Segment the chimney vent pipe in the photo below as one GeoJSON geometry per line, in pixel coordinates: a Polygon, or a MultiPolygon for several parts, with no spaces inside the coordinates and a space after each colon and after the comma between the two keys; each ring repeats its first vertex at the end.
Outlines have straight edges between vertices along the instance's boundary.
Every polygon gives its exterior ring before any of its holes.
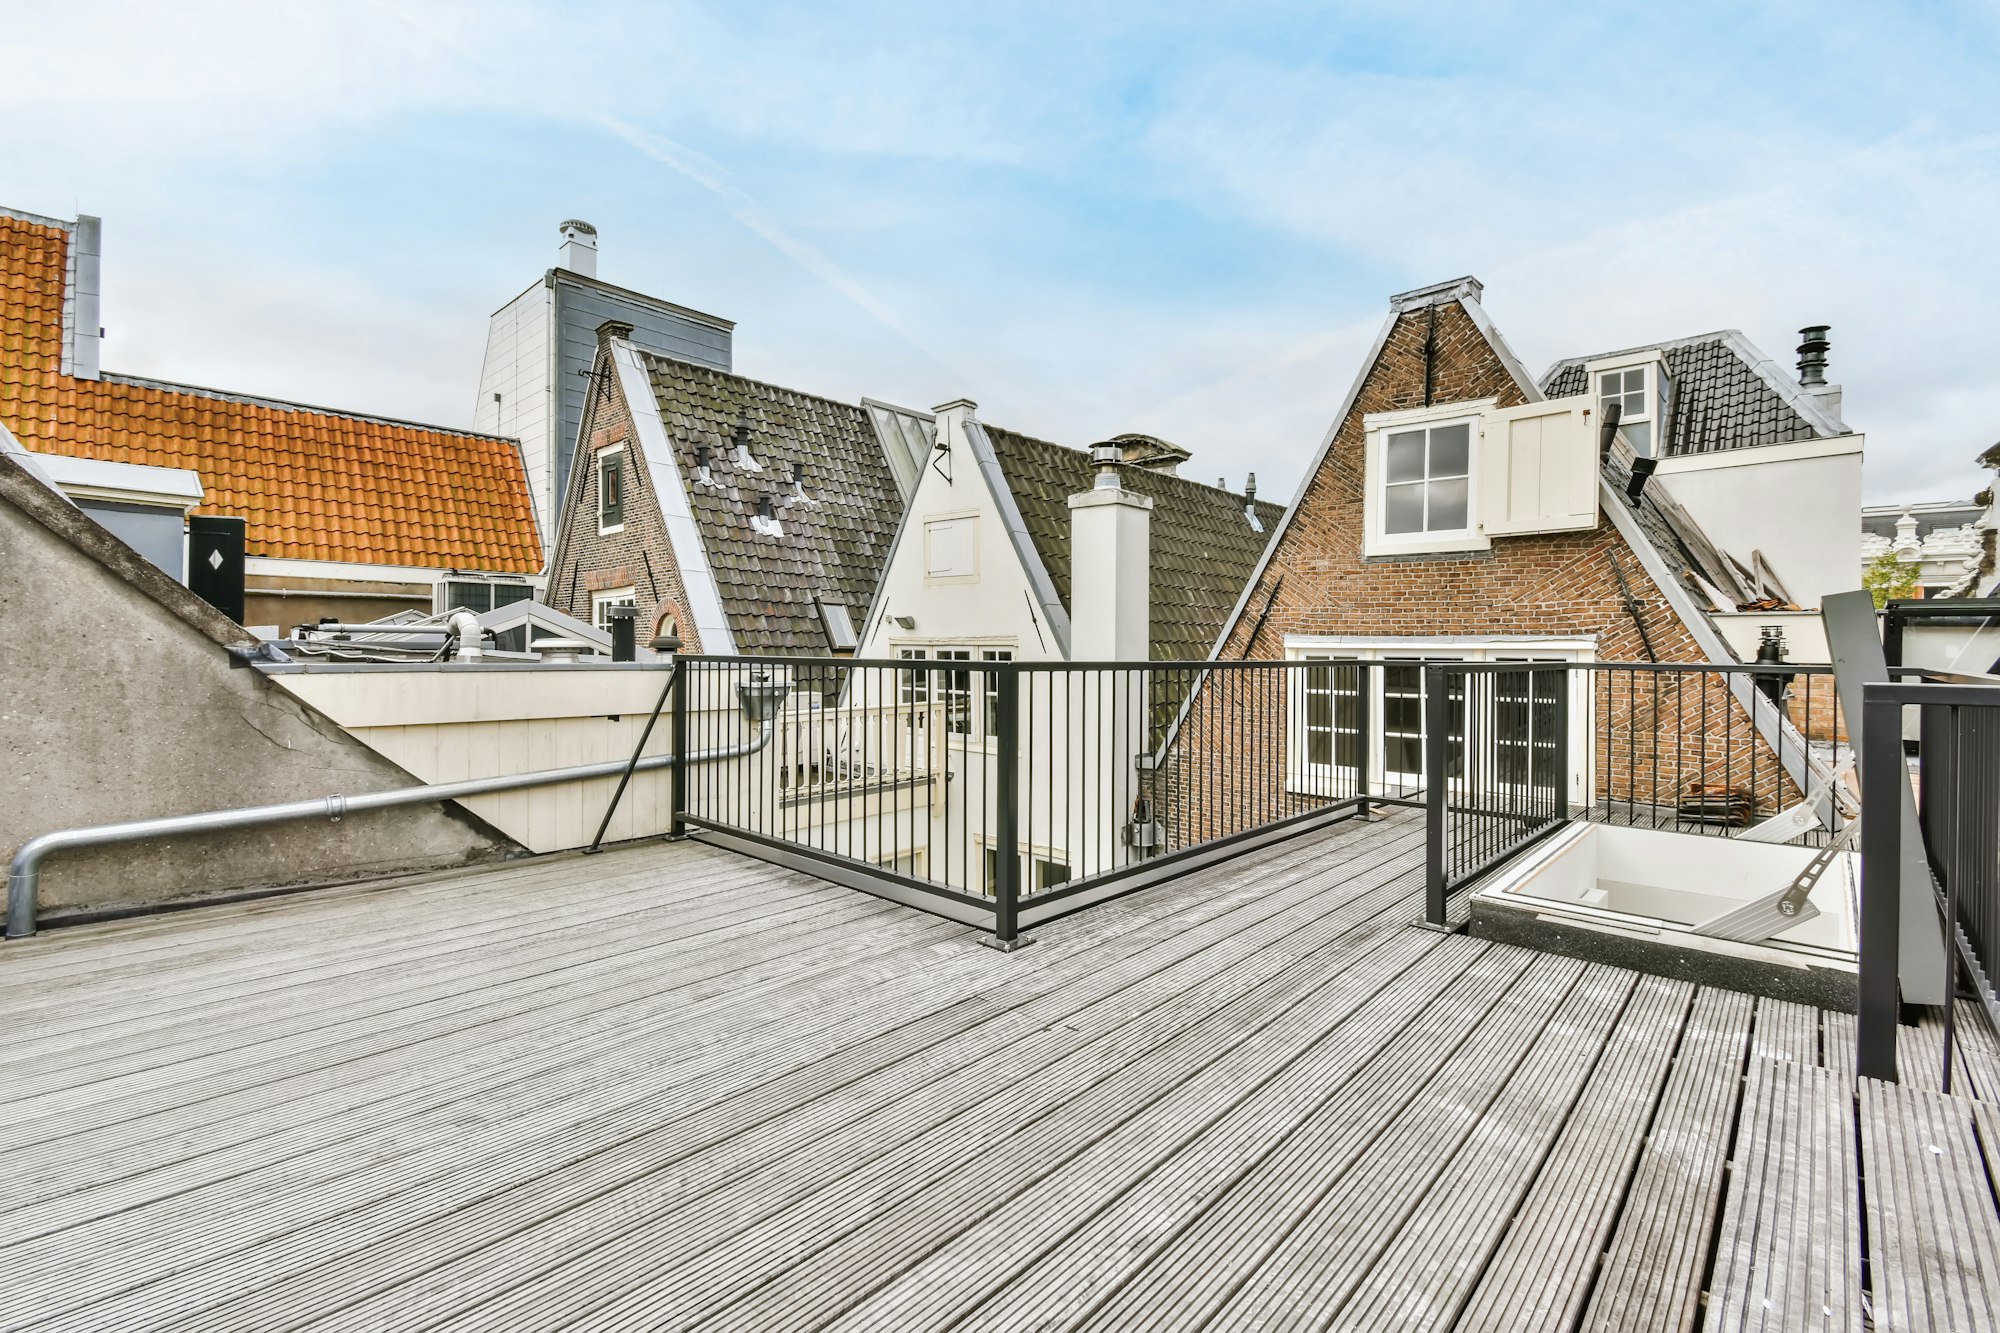
{"type": "Polygon", "coordinates": [[[1831,328],[1827,325],[1804,326],[1800,331],[1801,341],[1798,347],[1799,383],[1807,388],[1826,385],[1825,372],[1830,344],[1827,335],[1831,328]]]}

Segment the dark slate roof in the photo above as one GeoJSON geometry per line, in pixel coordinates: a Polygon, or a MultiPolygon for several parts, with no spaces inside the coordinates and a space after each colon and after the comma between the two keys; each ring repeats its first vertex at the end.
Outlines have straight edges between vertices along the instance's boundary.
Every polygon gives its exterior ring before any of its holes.
{"type": "MultiPolygon", "coordinates": [[[[1122,486],[1155,501],[1150,524],[1152,555],[1150,590],[1152,660],[1204,660],[1284,513],[1283,506],[1260,501],[1254,506],[1263,530],[1253,527],[1245,512],[1250,502],[1243,495],[1136,466],[1119,465],[1122,486]]],[[[985,431],[1032,540],[1066,610],[1071,591],[1069,496],[1091,488],[1095,470],[1084,452],[987,425],[985,431]]]]}
{"type": "Polygon", "coordinates": [[[813,598],[845,606],[856,626],[863,624],[882,576],[904,506],[886,455],[863,409],[669,358],[641,353],[673,446],[739,654],[824,655],[830,648],[813,598]],[[751,521],[765,497],[771,499],[782,536],[763,535],[751,521]],[[697,448],[709,447],[711,483],[697,481],[697,448]],[[738,465],[732,454],[740,437],[761,471],[738,465]],[[799,467],[805,496],[793,493],[791,466],[799,467]]]}
{"type": "MultiPolygon", "coordinates": [[[[1665,433],[1665,456],[1710,452],[1826,437],[1842,432],[1825,427],[1840,425],[1822,412],[1815,421],[1810,405],[1803,412],[1796,402],[1804,397],[1740,332],[1727,330],[1658,344],[1673,390],[1670,422],[1665,433]]],[[[1586,371],[1587,362],[1654,348],[1640,347],[1560,360],[1542,377],[1541,390],[1552,399],[1591,391],[1586,371]]]]}

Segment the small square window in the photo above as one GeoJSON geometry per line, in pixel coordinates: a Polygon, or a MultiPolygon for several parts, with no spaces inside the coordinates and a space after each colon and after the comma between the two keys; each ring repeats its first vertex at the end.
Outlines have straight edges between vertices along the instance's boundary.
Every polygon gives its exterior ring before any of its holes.
{"type": "Polygon", "coordinates": [[[1648,456],[1652,453],[1653,415],[1648,387],[1648,367],[1643,366],[1600,372],[1598,376],[1598,399],[1601,409],[1616,404],[1620,409],[1620,432],[1639,456],[1648,456]]]}
{"type": "Polygon", "coordinates": [[[1460,422],[1397,432],[1387,438],[1384,459],[1383,531],[1390,535],[1464,532],[1469,525],[1470,424],[1460,422]]]}

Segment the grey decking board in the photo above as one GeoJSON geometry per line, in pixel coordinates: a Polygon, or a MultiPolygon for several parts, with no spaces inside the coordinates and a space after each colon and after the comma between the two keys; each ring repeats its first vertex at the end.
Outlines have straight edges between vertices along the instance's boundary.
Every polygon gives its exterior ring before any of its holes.
{"type": "Polygon", "coordinates": [[[1026,957],[1026,955],[1022,955],[1024,956],[1017,956],[1020,957],[1026,957]]]}
{"type": "MultiPolygon", "coordinates": [[[[1655,1041],[1669,1040],[1679,1017],[1669,992],[1624,972],[1604,968],[1585,974],[1576,997],[1599,999],[1599,1007],[1575,1006],[1572,1020],[1551,1024],[1524,1065],[1457,1154],[1449,1174],[1431,1192],[1338,1318],[1342,1325],[1396,1331],[1454,1327],[1464,1302],[1485,1272],[1522,1200],[1532,1189],[1565,1125],[1577,1117],[1579,1102],[1595,1077],[1607,1087],[1633,1077],[1620,1059],[1607,1068],[1601,1057],[1628,1019],[1635,1034],[1650,1028],[1655,1041]],[[1631,1012],[1631,997],[1644,987],[1639,1014],[1631,1012]],[[1525,1076],[1540,1061],[1539,1077],[1525,1076]]],[[[1557,1236],[1584,1204],[1583,1196],[1572,1193],[1567,1213],[1550,1216],[1557,1236]]]]}
{"type": "Polygon", "coordinates": [[[1864,1079],[1859,1082],[1862,1149],[1868,1186],[1867,1207],[1876,1328],[1885,1330],[1922,1329],[1952,1330],[2000,1328],[2000,1225],[1974,1125],[1975,1106],[1970,1100],[1864,1079]]]}
{"type": "MultiPolygon", "coordinates": [[[[646,1234],[635,1234],[628,1239],[621,1236],[618,1245],[631,1253],[638,1272],[649,1273],[658,1265],[652,1257],[654,1246],[649,1243],[646,1234]]],[[[508,1301],[538,1310],[546,1306],[546,1301],[529,1289],[516,1294],[509,1293],[508,1301]]],[[[694,1238],[700,1235],[702,1223],[697,1218],[697,1230],[690,1234],[683,1229],[672,1242],[677,1248],[696,1243],[694,1238]]],[[[947,1152],[937,1169],[948,1174],[961,1160],[947,1152]]],[[[981,1113],[989,1118],[1003,1107],[990,1104],[979,1109],[981,1113]]],[[[548,1280],[557,1291],[563,1286],[561,1276],[551,1273],[548,1280]]],[[[608,1258],[615,1257],[608,1251],[593,1253],[593,1263],[601,1257],[608,1258]]],[[[496,1275],[496,1281],[504,1281],[508,1268],[503,1268],[500,1275],[496,1275]]],[[[935,1132],[939,1134],[948,1134],[952,1132],[948,1127],[935,1132]]],[[[894,1169],[897,1163],[884,1163],[885,1168],[894,1169]]],[[[1184,1037],[1179,1040],[1184,1046],[1188,1038],[1184,1037]]],[[[662,1200],[662,1207],[673,1200],[662,1200]]],[[[1212,1022],[1204,1020],[1205,1025],[1212,1027],[1212,1022]]],[[[1170,1064],[1164,1072],[1172,1072],[1170,1064]]],[[[1123,1075],[1129,1082],[1131,1074],[1123,1075]]],[[[1154,1070],[1155,1074],[1164,1071],[1154,1070]]],[[[876,1174],[881,1174],[878,1167],[876,1174]]]]}
{"type": "Polygon", "coordinates": [[[1793,1061],[1753,1055],[1715,1270],[1709,1289],[1707,1330],[1842,1329],[1860,1333],[1862,1315],[1853,1106],[1844,1083],[1831,1071],[1793,1061]]]}
{"type": "Polygon", "coordinates": [[[1687,1333],[1698,1315],[1700,1285],[1721,1196],[1729,1141],[1755,1000],[1737,993],[1707,989],[1698,992],[1662,1098],[1580,1328],[1596,1333],[1643,1329],[1687,1333]]]}
{"type": "Polygon", "coordinates": [[[1405,1100],[1423,1083],[1421,1071],[1443,1061],[1478,1013],[1495,1002],[1521,970],[1525,959],[1489,961],[1489,955],[1455,945],[1426,959],[1425,971],[1400,978],[1393,989],[1407,991],[1413,981],[1428,999],[1380,1041],[1363,1032],[1334,1033],[1268,1087],[1191,1140],[1185,1149],[1157,1162],[1107,1163],[1123,1169],[1124,1187],[1077,1192],[1063,1176],[1047,1178],[953,1239],[829,1327],[841,1329],[953,1327],[966,1333],[985,1328],[1047,1328],[1088,1313],[1116,1290],[1118,1277],[1153,1271],[1159,1249],[1179,1237],[1186,1223],[1205,1215],[1249,1174],[1294,1142],[1294,1131],[1307,1124],[1348,1118],[1356,1104],[1392,1095],[1395,1080],[1408,1080],[1405,1100]],[[1306,1099],[1296,1113],[1286,1109],[1288,1096],[1306,1099]],[[1459,1030],[1440,1017],[1457,1016],[1459,1030]]]}
{"type": "Polygon", "coordinates": [[[732,1145],[734,1145],[734,1141],[732,1141],[732,1145]]]}
{"type": "Polygon", "coordinates": [[[1640,982],[1610,1042],[1601,1067],[1563,1127],[1554,1155],[1535,1177],[1533,1186],[1455,1327],[1463,1330],[1519,1330],[1523,1333],[1574,1326],[1594,1275],[1596,1257],[1604,1250],[1624,1199],[1693,997],[1691,986],[1651,977],[1640,982]]]}
{"type": "Polygon", "coordinates": [[[1338,1191],[1323,1192],[1248,1274],[1226,1291],[1206,1327],[1218,1330],[1318,1327],[1354,1295],[1483,1117],[1529,1060],[1548,1024],[1573,1008],[1585,967],[1540,958],[1501,1004],[1486,1013],[1447,1067],[1387,1127],[1372,1149],[1340,1181],[1338,1191]]]}
{"type": "Polygon", "coordinates": [[[65,1073],[74,1084],[172,1065],[179,1045],[212,1050],[226,1031],[241,1030],[244,1039],[231,1044],[233,1053],[250,1052],[256,1045],[329,1032],[323,987],[336,981],[354,1000],[342,1008],[338,1023],[359,1024],[378,1013],[413,1009],[434,996],[463,994],[465,979],[546,975],[573,961],[604,962],[612,955],[657,947],[691,935],[738,927],[754,931],[760,922],[787,910],[829,910],[823,896],[799,891],[803,886],[767,886],[725,881],[697,883],[704,892],[670,922],[647,920],[647,899],[657,900],[657,886],[637,886],[617,908],[526,933],[517,927],[452,939],[430,949],[398,948],[379,964],[290,974],[268,988],[253,986],[173,1007],[158,1000],[142,1021],[68,1032],[40,1044],[33,1064],[41,1079],[16,1078],[7,1088],[7,1102],[19,1101],[44,1085],[61,1089],[65,1073]],[[606,948],[606,929],[617,931],[618,948],[606,948]]]}
{"type": "MultiPolygon", "coordinates": [[[[0,1323],[49,1327],[642,1327],[677,1317],[719,1328],[1228,1327],[1265,1309],[1313,1323],[1284,1293],[1325,1293],[1333,1318],[1408,1326],[1472,1326],[1511,1295],[1520,1327],[1585,1286],[1607,1213],[1617,1215],[1583,1327],[1676,1328],[1716,1229],[1717,1159],[1733,1119],[1749,999],[1698,992],[1629,1184],[1631,1101],[1660,1080],[1633,1016],[1551,1024],[1552,996],[1477,1022],[1450,1050],[1429,1050],[1425,1033],[1450,1030],[1464,975],[1396,1013],[1396,996],[1459,952],[1543,980],[1574,964],[1401,928],[1419,912],[1419,821],[1402,813],[1277,845],[1047,927],[1033,949],[1005,957],[978,947],[974,933],[713,849],[680,844],[490,867],[49,935],[0,958],[0,983],[39,993],[44,1036],[0,1065],[72,1093],[106,1166],[79,1152],[22,1174],[77,1190],[0,1216],[0,1227],[62,1225],[38,1247],[0,1244],[14,1293],[74,1289],[76,1301],[31,1300],[0,1323]],[[784,940],[745,930],[678,937],[649,913],[697,915],[732,895],[764,905],[838,903],[784,940]],[[506,1039],[485,1048],[436,1021],[399,1045],[381,1040],[449,1007],[454,989],[506,1039]],[[535,952],[506,942],[546,918],[578,965],[537,995],[535,952]],[[199,1073],[308,1070],[307,1081],[204,1098],[199,1073]],[[122,1120],[92,1096],[150,1081],[156,1111],[122,1120]],[[649,957],[700,975],[682,987],[635,973],[649,957]],[[203,1025],[236,991],[270,1010],[203,1025]],[[577,1026],[537,1039],[534,1019],[567,1013],[577,1026]],[[1435,1138],[1460,1147],[1443,1167],[1421,1158],[1435,1138]],[[1593,1065],[1561,1056],[1578,1041],[1603,1043],[1593,1065]],[[248,1126],[202,1124],[204,1109],[227,1107],[248,1126]],[[1599,1112],[1618,1128],[1584,1151],[1599,1112]],[[153,986],[168,1006],[134,1025],[153,986]],[[176,1125],[164,1151],[141,1136],[176,1125]]],[[[1755,1261],[1783,1271],[1783,1290],[1840,1286],[1855,1231],[1852,1152],[1835,1152],[1848,1038],[1844,1018],[1774,1005],[1757,1013],[1759,1063],[1783,1070],[1807,1124],[1748,1114],[1735,1152],[1759,1186],[1742,1205],[1814,1215],[1833,1242],[1815,1252],[1812,1220],[1768,1228],[1755,1261]]],[[[1956,1176],[1959,1227],[1977,1196],[1956,1176]]]]}

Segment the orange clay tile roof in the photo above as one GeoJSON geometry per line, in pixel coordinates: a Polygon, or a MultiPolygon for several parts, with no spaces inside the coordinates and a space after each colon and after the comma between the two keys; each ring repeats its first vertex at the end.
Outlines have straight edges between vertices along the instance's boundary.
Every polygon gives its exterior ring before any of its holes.
{"type": "Polygon", "coordinates": [[[198,512],[244,516],[248,551],[252,556],[531,574],[541,568],[542,554],[520,450],[514,441],[362,417],[114,376],[84,380],[62,373],[64,289],[69,231],[0,214],[0,417],[29,451],[195,470],[207,489],[198,512]]]}

